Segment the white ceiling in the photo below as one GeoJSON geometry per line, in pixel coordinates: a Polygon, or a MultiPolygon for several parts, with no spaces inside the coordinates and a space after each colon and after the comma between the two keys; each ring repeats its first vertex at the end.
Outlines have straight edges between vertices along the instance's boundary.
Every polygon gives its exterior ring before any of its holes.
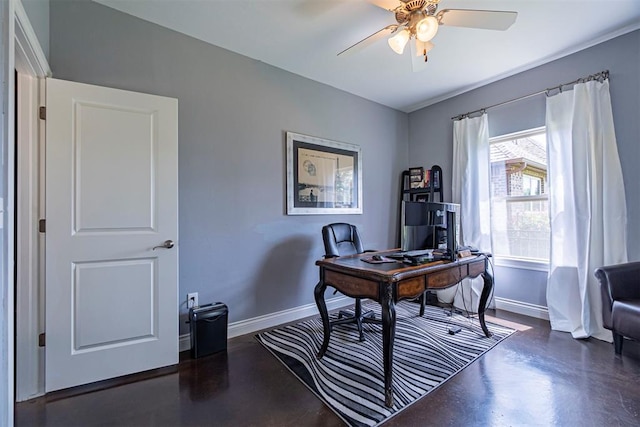
{"type": "Polygon", "coordinates": [[[100,3],[271,65],[402,111],[409,112],[474,88],[561,57],[640,27],[640,0],[441,0],[438,9],[509,10],[519,12],[515,24],[505,32],[442,26],[432,41],[435,46],[423,71],[413,73],[409,48],[401,56],[394,53],[383,39],[358,52],[345,56],[337,53],[395,21],[393,14],[372,4],[371,0],[94,0],[100,3]]]}

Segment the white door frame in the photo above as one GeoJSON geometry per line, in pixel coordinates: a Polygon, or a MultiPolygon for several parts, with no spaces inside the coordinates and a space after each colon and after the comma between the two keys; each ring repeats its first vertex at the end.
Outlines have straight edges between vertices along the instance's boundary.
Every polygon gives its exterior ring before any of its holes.
{"type": "MultiPolygon", "coordinates": [[[[13,138],[7,140],[11,156],[8,164],[13,164],[13,158],[17,155],[20,162],[16,171],[19,187],[13,196],[18,216],[23,221],[16,225],[15,217],[7,228],[15,227],[17,247],[13,248],[13,241],[6,242],[11,257],[15,248],[17,282],[16,295],[17,311],[15,329],[15,353],[21,362],[16,366],[13,349],[8,352],[12,367],[10,374],[16,386],[16,395],[11,397],[11,411],[14,401],[30,399],[44,394],[44,350],[38,346],[38,334],[44,331],[44,293],[42,277],[44,244],[44,236],[37,232],[39,219],[43,218],[44,208],[43,174],[44,168],[43,143],[44,129],[37,115],[44,96],[44,78],[51,76],[50,68],[21,2],[17,0],[11,0],[15,24],[14,35],[15,68],[19,74],[18,81],[13,81],[13,72],[10,67],[11,79],[8,95],[12,105],[14,92],[19,82],[17,129],[12,129],[17,138],[17,152],[12,152],[13,138]]],[[[7,173],[7,183],[10,193],[15,186],[14,173],[7,173]]],[[[15,283],[8,283],[9,290],[13,292],[15,283]]],[[[13,276],[13,269],[6,274],[13,276]]],[[[15,111],[15,105],[8,110],[15,111]]],[[[13,126],[13,119],[8,125],[13,126]]]]}
{"type": "Polygon", "coordinates": [[[43,392],[44,348],[38,346],[38,334],[44,331],[44,299],[41,269],[39,264],[43,259],[44,235],[38,232],[38,220],[45,217],[42,214],[45,206],[40,197],[42,193],[39,179],[43,165],[39,159],[43,159],[39,137],[40,129],[37,112],[39,104],[39,80],[18,72],[16,84],[18,88],[17,111],[17,141],[16,152],[17,156],[16,223],[16,286],[15,293],[16,309],[15,377],[16,383],[15,398],[18,402],[40,396],[43,392]]]}

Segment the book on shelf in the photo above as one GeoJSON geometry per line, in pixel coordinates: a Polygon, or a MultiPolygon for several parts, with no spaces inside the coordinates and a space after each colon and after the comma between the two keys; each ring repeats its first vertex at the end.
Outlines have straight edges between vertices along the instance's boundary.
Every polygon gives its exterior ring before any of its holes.
{"type": "Polygon", "coordinates": [[[424,188],[430,188],[433,181],[433,186],[434,190],[440,190],[440,174],[437,170],[433,171],[430,169],[426,169],[422,167],[416,167],[414,168],[409,168],[409,189],[424,188]]]}
{"type": "Polygon", "coordinates": [[[440,173],[437,171],[436,170],[432,177],[433,181],[433,186],[434,190],[439,190],[440,188],[440,173]]]}
{"type": "Polygon", "coordinates": [[[409,189],[430,189],[433,185],[433,190],[438,191],[440,190],[440,181],[441,179],[439,167],[434,167],[434,169],[426,169],[422,167],[413,167],[409,169],[409,189]]]}
{"type": "Polygon", "coordinates": [[[413,167],[409,169],[409,173],[410,189],[423,188],[424,184],[424,167],[413,167]]]}

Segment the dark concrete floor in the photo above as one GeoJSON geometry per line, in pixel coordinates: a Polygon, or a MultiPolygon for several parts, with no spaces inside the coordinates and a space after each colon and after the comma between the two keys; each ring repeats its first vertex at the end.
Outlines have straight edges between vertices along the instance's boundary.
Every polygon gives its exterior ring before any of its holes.
{"type": "MultiPolygon", "coordinates": [[[[522,328],[434,391],[386,422],[384,426],[520,426],[524,425],[595,426],[640,425],[640,343],[626,341],[622,357],[614,355],[613,345],[596,340],[573,340],[569,334],[550,331],[549,322],[505,312],[487,313],[531,328],[522,328]]],[[[250,335],[230,339],[227,352],[192,360],[184,352],[179,366],[151,373],[140,374],[121,380],[59,392],[16,405],[15,426],[22,426],[331,426],[343,425],[341,420],[250,335]]]]}

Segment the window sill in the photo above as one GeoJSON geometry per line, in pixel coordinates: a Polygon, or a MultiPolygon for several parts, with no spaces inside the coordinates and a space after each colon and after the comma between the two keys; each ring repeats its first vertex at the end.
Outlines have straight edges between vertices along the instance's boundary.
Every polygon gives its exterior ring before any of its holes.
{"type": "Polygon", "coordinates": [[[518,258],[496,257],[494,259],[494,266],[522,269],[549,272],[549,263],[546,261],[541,261],[528,259],[518,258]]]}

